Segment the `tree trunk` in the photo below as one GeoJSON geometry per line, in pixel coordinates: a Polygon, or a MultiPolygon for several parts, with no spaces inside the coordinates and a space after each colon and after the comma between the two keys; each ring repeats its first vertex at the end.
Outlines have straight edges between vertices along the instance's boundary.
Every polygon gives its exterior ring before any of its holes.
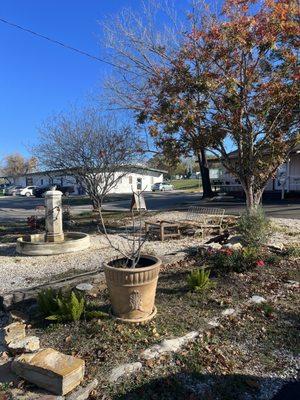
{"type": "Polygon", "coordinates": [[[248,185],[250,186],[244,187],[244,189],[246,197],[246,203],[247,209],[249,213],[254,212],[256,211],[259,206],[260,206],[263,192],[263,189],[258,190],[254,190],[253,186],[252,185],[248,185]]]}
{"type": "Polygon", "coordinates": [[[199,152],[197,154],[198,161],[201,175],[203,190],[203,198],[209,198],[214,196],[214,194],[211,187],[211,183],[210,181],[208,164],[206,156],[205,149],[201,148],[199,152]]]}

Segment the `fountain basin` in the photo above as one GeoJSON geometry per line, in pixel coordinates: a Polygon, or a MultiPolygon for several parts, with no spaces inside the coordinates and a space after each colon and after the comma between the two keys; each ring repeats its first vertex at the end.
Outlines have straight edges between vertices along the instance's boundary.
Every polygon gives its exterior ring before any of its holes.
{"type": "Polygon", "coordinates": [[[64,241],[60,242],[45,242],[46,233],[39,234],[25,235],[17,239],[17,244],[16,249],[17,253],[27,255],[33,256],[54,255],[75,252],[87,249],[90,245],[90,237],[88,234],[80,232],[65,232],[64,235],[64,241]]]}

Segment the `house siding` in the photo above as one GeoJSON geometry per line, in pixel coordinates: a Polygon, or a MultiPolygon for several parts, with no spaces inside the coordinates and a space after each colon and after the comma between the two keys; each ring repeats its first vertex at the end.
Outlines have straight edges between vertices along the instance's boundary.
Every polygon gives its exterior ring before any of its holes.
{"type": "MultiPolygon", "coordinates": [[[[158,171],[145,170],[141,169],[142,170],[137,169],[135,172],[131,172],[123,176],[118,182],[110,191],[110,193],[130,193],[134,190],[140,189],[146,191],[151,191],[151,186],[155,183],[159,183],[163,181],[163,173],[158,171]]],[[[75,177],[71,175],[64,175],[58,174],[50,176],[49,174],[41,173],[39,174],[35,173],[33,174],[28,174],[25,176],[19,176],[14,179],[14,184],[19,185],[26,186],[28,181],[33,182],[29,185],[40,186],[44,186],[54,184],[65,186],[74,186],[74,194],[78,194],[82,193],[82,190],[77,182],[75,177]]]]}

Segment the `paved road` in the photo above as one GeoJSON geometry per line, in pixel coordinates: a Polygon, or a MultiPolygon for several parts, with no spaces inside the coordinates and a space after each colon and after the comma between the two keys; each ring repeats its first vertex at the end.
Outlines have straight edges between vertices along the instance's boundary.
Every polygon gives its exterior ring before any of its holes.
{"type": "MultiPolygon", "coordinates": [[[[245,208],[244,201],[235,200],[201,201],[201,193],[188,193],[181,191],[172,191],[174,192],[145,193],[145,201],[149,210],[182,210],[186,209],[190,206],[198,205],[204,207],[216,207],[225,208],[228,213],[238,214],[245,208]]],[[[13,197],[0,197],[0,222],[18,220],[24,220],[29,216],[35,214],[35,207],[44,204],[44,199],[37,198],[13,197]]],[[[291,218],[300,219],[300,200],[264,200],[264,207],[267,215],[274,217],[291,218]]],[[[106,210],[129,210],[131,195],[111,195],[108,199],[109,200],[105,205],[106,210]]],[[[72,212],[75,213],[91,210],[91,205],[78,205],[72,207],[72,212]]]]}

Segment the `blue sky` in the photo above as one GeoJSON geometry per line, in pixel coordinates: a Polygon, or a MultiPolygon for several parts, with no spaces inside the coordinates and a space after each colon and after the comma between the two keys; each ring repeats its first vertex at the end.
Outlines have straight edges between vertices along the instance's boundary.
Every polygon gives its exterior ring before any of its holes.
{"type": "MultiPolygon", "coordinates": [[[[0,161],[5,154],[17,152],[27,155],[28,146],[33,143],[37,136],[37,129],[43,120],[53,113],[66,109],[73,103],[82,101],[87,95],[89,91],[97,91],[110,69],[104,64],[97,62],[27,33],[20,31],[0,22],[0,51],[1,57],[0,90],[0,136],[1,140],[0,161]]],[[[0,0],[0,17],[7,20],[86,51],[100,57],[104,55],[104,50],[101,46],[101,29],[99,23],[105,16],[118,13],[123,7],[132,7],[136,9],[141,5],[140,0],[89,0],[85,1],[75,0],[0,0]]],[[[181,5],[186,2],[182,0],[181,5]]]]}

